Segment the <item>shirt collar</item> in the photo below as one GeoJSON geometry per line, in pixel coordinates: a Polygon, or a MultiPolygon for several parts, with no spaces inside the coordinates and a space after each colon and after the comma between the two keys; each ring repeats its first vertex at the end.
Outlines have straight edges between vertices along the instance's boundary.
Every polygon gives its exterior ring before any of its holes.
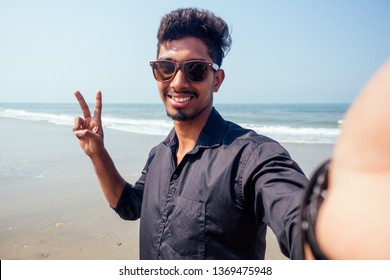
{"type": "MultiPolygon", "coordinates": [[[[217,146],[221,144],[226,125],[226,122],[213,106],[212,112],[209,117],[207,122],[203,128],[198,138],[195,148],[200,148],[201,147],[205,148],[209,148],[217,146]]],[[[178,141],[176,134],[175,129],[173,128],[166,139],[165,144],[171,148],[177,145],[178,141]]]]}

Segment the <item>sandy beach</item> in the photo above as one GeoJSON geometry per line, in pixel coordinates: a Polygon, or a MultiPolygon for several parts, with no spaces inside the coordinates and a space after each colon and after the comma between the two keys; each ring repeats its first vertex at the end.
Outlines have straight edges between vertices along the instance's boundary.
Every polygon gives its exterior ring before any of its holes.
{"type": "MultiPolygon", "coordinates": [[[[44,122],[32,122],[0,118],[0,129],[2,133],[0,145],[0,259],[21,259],[25,260],[38,259],[106,260],[138,259],[138,222],[122,221],[108,205],[102,194],[89,159],[83,154],[69,126],[59,126],[44,122]]],[[[105,134],[105,143],[120,172],[129,182],[133,182],[138,178],[151,147],[161,141],[163,137],[128,133],[106,129],[105,134]]],[[[333,146],[329,144],[283,144],[289,151],[292,156],[301,166],[308,176],[319,163],[330,157],[333,146]]],[[[267,259],[284,259],[271,232],[268,237],[267,259]]]]}

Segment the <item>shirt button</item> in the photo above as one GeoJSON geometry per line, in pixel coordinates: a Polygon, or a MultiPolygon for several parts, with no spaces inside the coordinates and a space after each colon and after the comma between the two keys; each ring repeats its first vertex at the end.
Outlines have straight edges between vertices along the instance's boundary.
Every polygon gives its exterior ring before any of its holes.
{"type": "Polygon", "coordinates": [[[173,174],[172,179],[175,180],[179,177],[178,176],[177,174],[173,174]]]}

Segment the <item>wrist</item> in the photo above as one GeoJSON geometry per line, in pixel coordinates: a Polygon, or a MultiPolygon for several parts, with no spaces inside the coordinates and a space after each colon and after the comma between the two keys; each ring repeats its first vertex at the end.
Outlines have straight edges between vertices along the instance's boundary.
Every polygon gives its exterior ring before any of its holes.
{"type": "Polygon", "coordinates": [[[304,258],[312,257],[316,259],[328,259],[321,249],[318,244],[316,232],[316,227],[319,208],[320,208],[326,196],[328,185],[328,170],[330,162],[329,160],[321,165],[313,174],[305,191],[302,203],[301,210],[302,249],[303,257],[304,258]]]}

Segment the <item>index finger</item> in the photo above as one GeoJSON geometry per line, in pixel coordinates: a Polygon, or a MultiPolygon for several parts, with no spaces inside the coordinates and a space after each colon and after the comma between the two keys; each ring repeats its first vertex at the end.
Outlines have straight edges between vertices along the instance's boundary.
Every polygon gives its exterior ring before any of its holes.
{"type": "Polygon", "coordinates": [[[91,117],[90,111],[88,105],[82,95],[79,91],[75,91],[74,94],[79,103],[80,107],[82,111],[83,116],[85,119],[91,117]]]}
{"type": "Polygon", "coordinates": [[[94,117],[98,118],[99,119],[101,118],[102,106],[102,94],[100,90],[96,93],[95,105],[94,112],[94,117]]]}

